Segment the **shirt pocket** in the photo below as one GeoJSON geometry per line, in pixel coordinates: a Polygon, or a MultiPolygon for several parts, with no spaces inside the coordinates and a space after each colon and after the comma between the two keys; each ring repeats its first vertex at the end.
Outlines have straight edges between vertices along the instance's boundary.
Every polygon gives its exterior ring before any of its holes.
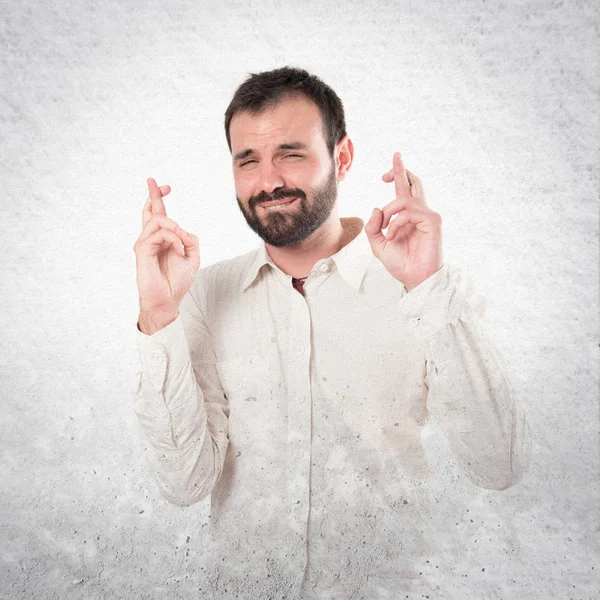
{"type": "Polygon", "coordinates": [[[233,450],[237,452],[242,452],[247,449],[262,450],[269,448],[273,441],[272,436],[275,426],[276,416],[274,412],[271,378],[270,360],[268,356],[260,355],[255,355],[218,362],[216,364],[217,371],[224,391],[229,403],[229,440],[233,450]]]}

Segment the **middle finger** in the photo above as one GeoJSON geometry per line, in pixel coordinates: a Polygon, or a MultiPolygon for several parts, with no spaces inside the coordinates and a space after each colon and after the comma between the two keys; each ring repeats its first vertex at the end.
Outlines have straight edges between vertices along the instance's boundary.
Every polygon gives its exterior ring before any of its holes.
{"type": "Polygon", "coordinates": [[[397,198],[407,195],[410,195],[410,191],[409,182],[406,174],[404,165],[400,153],[396,152],[393,157],[393,166],[395,189],[397,198]]]}
{"type": "MultiPolygon", "coordinates": [[[[143,207],[142,212],[142,229],[153,215],[152,208],[152,200],[149,195],[143,207]]],[[[170,185],[165,185],[158,187],[163,197],[169,194],[171,190],[170,185]]]]}

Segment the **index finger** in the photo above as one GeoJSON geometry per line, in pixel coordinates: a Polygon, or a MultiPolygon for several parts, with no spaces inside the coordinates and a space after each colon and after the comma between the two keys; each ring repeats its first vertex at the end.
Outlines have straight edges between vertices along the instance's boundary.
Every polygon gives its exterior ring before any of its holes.
{"type": "Polygon", "coordinates": [[[166,210],[162,199],[162,195],[160,190],[153,178],[148,178],[147,182],[148,186],[149,193],[151,200],[151,209],[153,214],[161,214],[166,216],[166,210]]]}
{"type": "Polygon", "coordinates": [[[410,195],[409,183],[401,156],[399,152],[394,153],[393,162],[394,179],[396,196],[398,198],[403,196],[410,195]]]}

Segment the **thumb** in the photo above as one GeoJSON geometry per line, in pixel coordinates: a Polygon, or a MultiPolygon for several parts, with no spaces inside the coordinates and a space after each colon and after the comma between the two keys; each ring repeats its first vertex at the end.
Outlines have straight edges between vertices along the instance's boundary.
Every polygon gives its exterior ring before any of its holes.
{"type": "Polygon", "coordinates": [[[383,222],[383,213],[379,208],[375,208],[372,213],[371,217],[365,226],[365,233],[371,246],[372,251],[376,254],[379,248],[385,241],[385,237],[381,229],[383,222]]]}

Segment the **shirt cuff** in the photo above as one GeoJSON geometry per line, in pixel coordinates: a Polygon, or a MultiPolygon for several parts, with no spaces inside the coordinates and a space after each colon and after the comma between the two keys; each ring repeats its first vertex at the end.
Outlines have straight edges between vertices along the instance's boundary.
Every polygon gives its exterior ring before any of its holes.
{"type": "Polygon", "coordinates": [[[451,323],[456,323],[458,319],[463,313],[466,307],[470,306],[479,312],[483,312],[485,305],[482,297],[475,294],[471,280],[460,272],[456,267],[445,263],[439,270],[403,296],[400,301],[400,308],[415,336],[421,340],[426,340],[434,336],[441,330],[451,323]]]}
{"type": "Polygon", "coordinates": [[[184,371],[190,359],[189,351],[183,325],[184,324],[180,313],[173,322],[151,335],[147,335],[140,331],[136,323],[136,338],[139,357],[142,371],[151,381],[154,387],[162,390],[167,373],[167,369],[172,372],[184,371]]]}

